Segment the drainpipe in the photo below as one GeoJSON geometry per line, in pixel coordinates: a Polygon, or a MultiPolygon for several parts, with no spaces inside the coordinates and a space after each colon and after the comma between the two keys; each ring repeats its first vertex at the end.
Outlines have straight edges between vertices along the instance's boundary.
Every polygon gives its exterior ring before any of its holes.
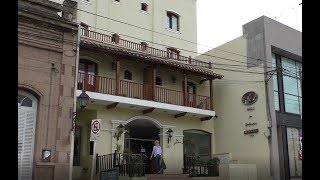
{"type": "MultiPolygon", "coordinates": [[[[79,48],[80,44],[81,28],[80,23],[78,23],[78,31],[77,36],[76,51],[75,68],[74,88],[74,101],[73,112],[76,112],[77,99],[76,95],[77,87],[78,69],[79,63],[79,48]]],[[[72,121],[72,129],[70,133],[71,141],[70,161],[69,180],[72,180],[72,176],[73,172],[72,173],[73,168],[74,144],[74,133],[75,129],[74,128],[74,124],[73,120],[72,121]]],[[[72,115],[72,119],[73,119],[73,114],[72,115]]]]}

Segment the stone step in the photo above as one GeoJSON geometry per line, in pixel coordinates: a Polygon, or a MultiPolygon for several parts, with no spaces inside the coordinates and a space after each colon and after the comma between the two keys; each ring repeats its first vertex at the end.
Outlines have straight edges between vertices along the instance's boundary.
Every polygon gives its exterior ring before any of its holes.
{"type": "Polygon", "coordinates": [[[184,180],[184,179],[188,180],[192,179],[186,174],[148,174],[146,175],[147,179],[148,180],[173,180],[175,179],[184,180]]]}

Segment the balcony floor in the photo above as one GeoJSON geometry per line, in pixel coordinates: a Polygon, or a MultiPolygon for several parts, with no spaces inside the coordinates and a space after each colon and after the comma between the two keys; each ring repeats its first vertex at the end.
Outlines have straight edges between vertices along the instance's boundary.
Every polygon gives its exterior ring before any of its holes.
{"type": "MultiPolygon", "coordinates": [[[[136,110],[141,110],[142,112],[146,110],[152,110],[153,107],[154,109],[152,112],[164,113],[172,115],[182,115],[182,113],[187,113],[184,116],[200,118],[202,121],[203,117],[205,121],[209,119],[206,119],[215,116],[215,111],[201,109],[190,107],[182,106],[171,104],[162,103],[158,102],[145,100],[126,97],[112,95],[86,91],[90,98],[90,102],[89,103],[108,106],[109,105],[116,103],[118,103],[116,107],[117,108],[126,108],[136,110]]],[[[81,90],[77,90],[76,93],[77,98],[82,92],[81,90]]]]}

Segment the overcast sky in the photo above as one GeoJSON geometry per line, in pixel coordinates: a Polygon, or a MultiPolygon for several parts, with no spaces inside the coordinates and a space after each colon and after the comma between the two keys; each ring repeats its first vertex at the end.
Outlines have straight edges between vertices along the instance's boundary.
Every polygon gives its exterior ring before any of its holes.
{"type": "Polygon", "coordinates": [[[242,35],[242,25],[243,25],[255,19],[264,15],[302,32],[302,5],[299,5],[303,0],[197,0],[197,24],[198,28],[197,32],[198,36],[198,52],[202,53],[234,39],[242,35]]]}

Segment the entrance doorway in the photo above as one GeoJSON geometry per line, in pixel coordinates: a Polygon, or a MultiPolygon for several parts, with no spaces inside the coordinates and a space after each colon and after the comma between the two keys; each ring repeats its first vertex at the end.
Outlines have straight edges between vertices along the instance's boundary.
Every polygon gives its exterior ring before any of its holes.
{"type": "Polygon", "coordinates": [[[128,128],[129,132],[125,134],[125,137],[124,142],[125,140],[124,151],[126,152],[130,152],[134,154],[142,154],[146,157],[144,161],[145,165],[145,172],[146,174],[150,174],[154,173],[152,163],[150,160],[150,155],[151,155],[154,143],[155,140],[159,140],[160,129],[153,124],[153,123],[148,120],[140,119],[132,121],[126,125],[128,128]]]}

